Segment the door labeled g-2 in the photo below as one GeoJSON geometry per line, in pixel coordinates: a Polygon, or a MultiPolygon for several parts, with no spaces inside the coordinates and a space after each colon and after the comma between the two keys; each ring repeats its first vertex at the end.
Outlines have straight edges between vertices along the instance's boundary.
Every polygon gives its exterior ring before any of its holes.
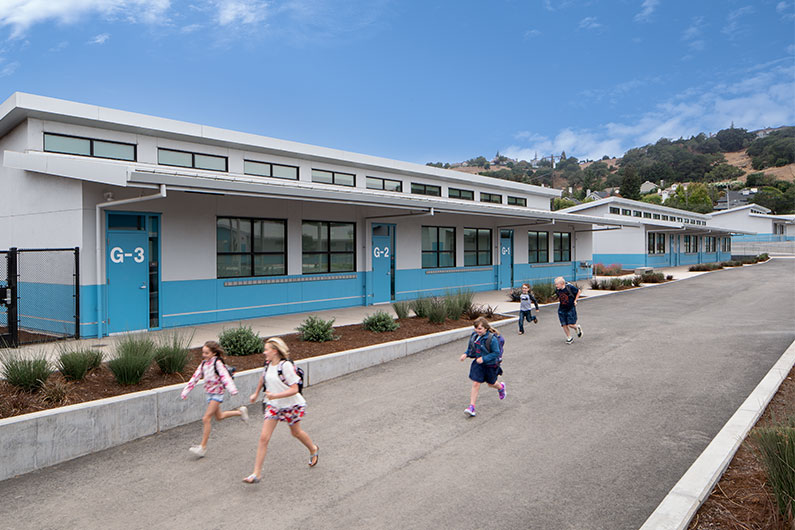
{"type": "Polygon", "coordinates": [[[394,225],[377,224],[373,225],[372,244],[372,269],[373,303],[388,303],[394,298],[394,265],[395,261],[394,246],[394,225]]]}
{"type": "Polygon", "coordinates": [[[109,213],[106,246],[107,300],[108,333],[115,333],[129,331],[145,330],[149,328],[149,240],[144,215],[109,213]]]}
{"type": "Polygon", "coordinates": [[[500,230],[500,254],[499,277],[499,289],[512,287],[513,281],[513,230],[500,230]]]}

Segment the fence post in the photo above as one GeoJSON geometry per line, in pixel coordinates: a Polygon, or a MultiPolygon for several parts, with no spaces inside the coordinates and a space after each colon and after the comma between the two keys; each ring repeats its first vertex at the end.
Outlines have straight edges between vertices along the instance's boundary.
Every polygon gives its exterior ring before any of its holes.
{"type": "Polygon", "coordinates": [[[8,285],[10,297],[10,303],[8,306],[8,328],[12,347],[18,347],[19,343],[18,312],[18,251],[17,247],[10,247],[7,255],[8,263],[7,269],[8,273],[8,285]]]}
{"type": "Polygon", "coordinates": [[[74,279],[75,293],[74,298],[75,302],[75,338],[80,339],[80,264],[79,247],[75,247],[74,250],[75,259],[74,270],[74,279]]]}

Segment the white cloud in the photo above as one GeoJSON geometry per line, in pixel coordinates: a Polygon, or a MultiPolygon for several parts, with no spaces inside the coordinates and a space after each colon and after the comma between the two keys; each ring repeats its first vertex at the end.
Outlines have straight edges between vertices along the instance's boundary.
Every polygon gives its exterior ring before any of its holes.
{"type": "Polygon", "coordinates": [[[795,7],[790,2],[782,1],[776,5],[776,11],[781,15],[781,19],[785,21],[790,21],[795,20],[795,7]]]}
{"type": "Polygon", "coordinates": [[[97,44],[101,45],[108,41],[111,35],[107,33],[103,33],[96,36],[87,43],[90,44],[97,44]]]}
{"type": "Polygon", "coordinates": [[[635,15],[634,20],[638,22],[646,22],[650,20],[652,14],[656,8],[659,3],[659,0],[644,0],[641,7],[642,7],[641,11],[635,15]]]}
{"type": "MultiPolygon", "coordinates": [[[[9,76],[14,74],[20,65],[20,63],[16,61],[9,63],[0,67],[0,78],[9,76]]],[[[0,63],[2,63],[1,59],[0,63]]]]}
{"type": "Polygon", "coordinates": [[[704,25],[704,17],[695,17],[692,21],[690,26],[684,30],[681,38],[688,46],[693,51],[703,51],[705,48],[705,42],[702,37],[704,25]]]}
{"type": "Polygon", "coordinates": [[[637,79],[632,79],[617,84],[611,87],[602,89],[586,89],[579,94],[584,97],[599,102],[607,101],[611,104],[617,104],[620,98],[633,91],[646,85],[659,83],[662,79],[658,76],[652,77],[647,77],[637,79]]]}
{"type": "Polygon", "coordinates": [[[596,17],[586,17],[580,21],[579,26],[580,29],[598,29],[603,25],[598,22],[596,17]]]}
{"type": "Polygon", "coordinates": [[[58,52],[62,51],[68,47],[70,42],[66,41],[62,41],[55,46],[54,46],[49,49],[50,52],[58,52]]]}
{"type": "Polygon", "coordinates": [[[771,126],[790,125],[795,122],[795,107],[791,104],[795,88],[795,68],[787,60],[771,62],[764,71],[750,70],[735,73],[743,80],[731,83],[721,83],[688,89],[632,120],[606,123],[592,129],[565,128],[552,137],[543,136],[531,131],[523,131],[513,136],[517,144],[499,150],[508,157],[530,160],[537,153],[542,156],[566,150],[567,155],[585,159],[599,159],[605,154],[620,156],[630,148],[653,143],[662,138],[690,137],[701,132],[710,133],[727,127],[733,122],[736,126],[751,130],[771,126]]]}
{"type": "Polygon", "coordinates": [[[534,37],[539,36],[543,33],[542,32],[536,29],[532,29],[525,31],[524,36],[525,40],[526,39],[534,37]]]}
{"type": "Polygon", "coordinates": [[[225,27],[236,24],[241,24],[248,25],[261,23],[266,19],[268,12],[268,5],[266,1],[252,0],[215,0],[214,3],[216,10],[216,20],[218,24],[225,27]]]}
{"type": "Polygon", "coordinates": [[[721,32],[733,38],[739,33],[744,32],[742,22],[743,17],[751,14],[755,12],[754,8],[751,6],[745,6],[730,12],[727,17],[727,24],[722,28],[721,32]]]}
{"type": "Polygon", "coordinates": [[[86,16],[97,15],[110,19],[122,18],[134,22],[154,23],[162,21],[170,6],[170,0],[4,0],[0,5],[0,26],[7,26],[11,28],[11,39],[19,38],[33,25],[51,20],[67,24],[74,23],[86,16]]]}

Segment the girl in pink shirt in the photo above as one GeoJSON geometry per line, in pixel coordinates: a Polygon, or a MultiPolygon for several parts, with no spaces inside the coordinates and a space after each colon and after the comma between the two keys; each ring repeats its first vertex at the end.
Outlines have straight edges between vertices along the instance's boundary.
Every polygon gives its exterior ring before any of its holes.
{"type": "Polygon", "coordinates": [[[194,388],[199,379],[203,378],[205,395],[208,406],[202,419],[203,427],[203,437],[200,445],[191,447],[188,451],[200,458],[206,454],[208,440],[212,427],[211,421],[214,416],[218,422],[228,417],[239,416],[244,422],[248,422],[248,409],[243,405],[236,410],[223,412],[220,408],[226,388],[233,395],[239,393],[226,367],[223,357],[225,353],[222,347],[216,341],[207,341],[202,348],[202,362],[197,368],[181,394],[181,398],[185,399],[190,391],[194,388]]]}

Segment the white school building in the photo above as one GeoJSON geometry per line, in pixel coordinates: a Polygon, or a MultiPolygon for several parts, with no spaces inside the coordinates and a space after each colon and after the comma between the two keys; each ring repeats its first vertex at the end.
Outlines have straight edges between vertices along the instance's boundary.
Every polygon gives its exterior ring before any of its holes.
{"type": "MultiPolygon", "coordinates": [[[[84,337],[360,305],[369,305],[439,294],[458,289],[491,290],[564,276],[570,281],[591,278],[593,230],[628,225],[644,231],[636,219],[550,211],[550,200],[561,195],[557,190],[173,120],[17,92],[0,105],[0,210],[0,248],[79,247],[79,335],[84,337]]],[[[34,328],[47,321],[46,307],[38,307],[39,314],[19,314],[20,326],[34,328]]],[[[57,284],[21,282],[20,291],[45,297],[57,284]]]]}
{"type": "Polygon", "coordinates": [[[561,212],[583,214],[597,217],[614,222],[624,219],[631,219],[638,222],[638,226],[612,230],[608,229],[594,232],[593,245],[593,262],[608,265],[617,263],[628,269],[640,267],[666,267],[723,261],[731,259],[731,238],[733,233],[744,233],[739,229],[718,225],[711,216],[649,203],[616,197],[609,197],[560,210],[561,212]]]}
{"type": "Polygon", "coordinates": [[[772,214],[770,209],[756,204],[749,204],[722,211],[713,212],[709,215],[714,225],[724,227],[732,227],[752,234],[734,236],[735,241],[795,241],[795,215],[778,215],[772,214]]]}

